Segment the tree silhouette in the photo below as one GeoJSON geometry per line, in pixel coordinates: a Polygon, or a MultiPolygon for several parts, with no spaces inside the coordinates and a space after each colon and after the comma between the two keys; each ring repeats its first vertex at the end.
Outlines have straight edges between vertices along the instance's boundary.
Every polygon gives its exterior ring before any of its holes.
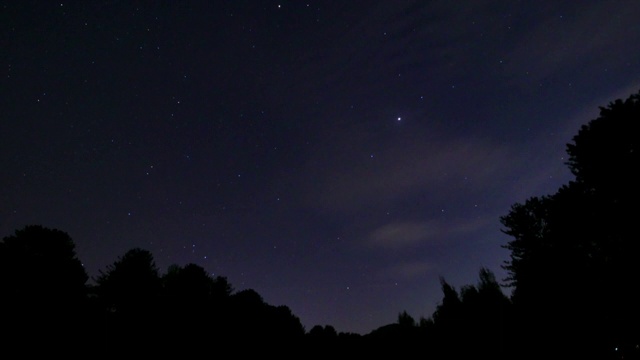
{"type": "Polygon", "coordinates": [[[432,317],[435,325],[438,327],[438,330],[442,336],[453,338],[458,338],[459,334],[462,311],[461,312],[462,303],[458,293],[453,286],[447,283],[445,279],[442,277],[440,278],[441,288],[443,294],[443,298],[440,304],[438,304],[432,317]]]}
{"type": "Polygon", "coordinates": [[[600,108],[600,116],[582,127],[571,143],[567,145],[567,151],[570,156],[567,164],[588,197],[591,205],[589,209],[597,217],[588,229],[595,235],[590,240],[595,251],[591,254],[597,267],[598,280],[602,295],[597,298],[604,309],[602,317],[608,319],[603,325],[613,330],[617,347],[633,347],[640,344],[640,305],[640,293],[637,288],[640,278],[640,231],[638,227],[640,196],[640,136],[640,91],[624,100],[618,99],[605,106],[600,108]]]}
{"type": "Polygon", "coordinates": [[[507,330],[510,326],[511,310],[511,302],[503,292],[493,273],[486,268],[481,268],[477,285],[467,285],[462,287],[460,291],[463,324],[462,329],[463,333],[462,338],[466,339],[465,343],[472,352],[484,354],[493,358],[503,357],[507,354],[509,341],[507,330]]]}
{"type": "Polygon", "coordinates": [[[85,303],[87,275],[75,252],[75,246],[71,238],[67,233],[37,225],[29,225],[4,238],[0,244],[0,311],[2,315],[2,338],[7,345],[23,344],[57,346],[63,341],[79,341],[76,337],[81,334],[81,316],[85,303]]]}
{"type": "Polygon", "coordinates": [[[319,338],[326,339],[337,339],[338,334],[334,327],[330,325],[326,325],[324,326],[320,325],[316,325],[311,328],[307,335],[310,337],[315,338],[321,339],[319,338]]]}
{"type": "Polygon", "coordinates": [[[261,296],[254,289],[247,289],[236,293],[231,296],[231,313],[233,317],[232,321],[234,333],[242,338],[249,339],[268,339],[275,343],[297,339],[301,340],[305,334],[305,330],[301,323],[299,318],[292,313],[288,307],[284,306],[277,307],[266,303],[261,296]]]}
{"type": "Polygon", "coordinates": [[[402,311],[398,316],[398,318],[397,322],[400,326],[405,327],[414,327],[416,326],[416,322],[414,318],[405,311],[402,311]]]}
{"type": "Polygon", "coordinates": [[[125,312],[131,309],[139,310],[139,308],[144,307],[158,295],[161,285],[160,280],[153,256],[148,250],[137,248],[128,251],[113,264],[108,266],[105,272],[101,271],[96,281],[101,298],[116,312],[125,312]]]}
{"type": "Polygon", "coordinates": [[[112,352],[124,349],[140,348],[151,344],[159,329],[156,323],[158,314],[159,297],[161,288],[161,283],[153,257],[149,251],[137,247],[128,251],[113,264],[108,266],[106,271],[100,271],[100,275],[96,279],[97,287],[96,291],[102,304],[105,315],[105,329],[112,352]]]}
{"type": "Polygon", "coordinates": [[[509,299],[503,292],[493,273],[486,268],[481,268],[479,272],[479,279],[477,285],[468,285],[462,286],[459,292],[442,278],[440,279],[443,298],[436,308],[431,318],[420,321],[420,326],[432,340],[434,353],[440,357],[457,358],[476,356],[487,356],[491,358],[508,358],[509,348],[506,334],[509,324],[511,303],[509,299]]]}
{"type": "Polygon", "coordinates": [[[170,266],[167,272],[162,278],[163,290],[165,296],[175,302],[200,306],[207,303],[224,301],[231,295],[233,289],[225,277],[218,276],[214,278],[207,273],[204,268],[198,265],[192,263],[182,267],[175,265],[170,266]]]}
{"type": "Polygon", "coordinates": [[[229,297],[232,292],[232,288],[225,277],[212,278],[201,266],[194,264],[188,264],[183,267],[176,265],[170,266],[167,272],[162,278],[162,309],[163,323],[166,329],[162,337],[164,343],[173,348],[182,348],[186,346],[202,349],[208,345],[208,339],[220,336],[227,330],[226,318],[229,305],[229,297]]]}
{"type": "Polygon", "coordinates": [[[640,92],[623,101],[619,99],[600,109],[600,116],[583,125],[567,146],[569,157],[567,165],[576,178],[559,189],[555,194],[530,198],[523,204],[514,204],[509,213],[501,218],[505,233],[514,238],[504,246],[511,252],[510,259],[504,266],[509,273],[508,284],[514,287],[513,300],[519,315],[522,337],[521,347],[535,347],[549,352],[551,347],[562,348],[566,354],[608,354],[615,348],[634,348],[640,341],[640,332],[637,326],[640,320],[638,282],[640,278],[640,234],[636,224],[640,214],[638,207],[639,196],[638,153],[640,122],[640,92]],[[545,327],[544,335],[525,329],[545,327]],[[549,349],[542,349],[541,344],[548,344],[549,349]]]}

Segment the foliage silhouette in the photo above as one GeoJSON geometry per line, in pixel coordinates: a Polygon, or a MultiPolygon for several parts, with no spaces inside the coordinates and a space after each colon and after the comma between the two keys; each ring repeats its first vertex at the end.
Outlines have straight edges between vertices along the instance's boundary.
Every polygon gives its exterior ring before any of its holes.
{"type": "Polygon", "coordinates": [[[137,247],[128,251],[111,265],[95,279],[97,286],[96,291],[101,302],[105,316],[105,326],[113,352],[122,350],[148,346],[152,344],[158,328],[158,308],[161,285],[161,281],[152,254],[148,251],[137,247]]]}
{"type": "Polygon", "coordinates": [[[75,252],[75,245],[68,234],[59,230],[47,228],[39,225],[29,225],[4,238],[0,244],[0,309],[2,320],[2,339],[5,344],[20,347],[25,346],[24,350],[33,349],[33,345],[45,345],[52,348],[58,348],[62,341],[72,339],[76,342],[76,337],[82,335],[83,320],[81,315],[85,305],[87,275],[75,252]]]}
{"type": "Polygon", "coordinates": [[[508,346],[509,340],[506,336],[506,330],[509,324],[511,301],[502,291],[492,272],[486,268],[480,268],[478,285],[464,285],[459,292],[441,277],[441,287],[443,294],[443,299],[437,306],[431,318],[432,325],[428,322],[423,322],[423,326],[432,328],[431,332],[434,342],[433,352],[443,356],[450,356],[454,358],[475,355],[491,356],[493,358],[505,358],[509,350],[508,346]]]}
{"type": "Polygon", "coordinates": [[[640,321],[639,307],[640,297],[637,287],[640,274],[640,235],[637,227],[639,194],[638,153],[640,122],[640,93],[636,93],[623,100],[619,99],[600,109],[600,116],[583,125],[567,146],[568,159],[567,164],[575,179],[559,189],[555,194],[530,198],[522,204],[514,204],[509,213],[501,218],[505,233],[513,238],[504,247],[511,251],[510,260],[504,266],[508,273],[507,283],[514,288],[513,297],[520,334],[518,348],[531,347],[545,353],[561,351],[572,356],[611,356],[615,348],[627,350],[627,356],[638,356],[637,346],[640,342],[640,331],[637,326],[640,321]],[[527,329],[546,328],[544,335],[527,329]]]}
{"type": "Polygon", "coordinates": [[[234,316],[233,327],[233,332],[245,339],[270,339],[271,341],[278,342],[295,338],[301,339],[305,334],[305,330],[297,316],[295,316],[287,306],[275,306],[267,304],[259,294],[254,290],[250,289],[246,289],[231,295],[231,304],[230,313],[234,316]]]}
{"type": "Polygon", "coordinates": [[[167,346],[174,348],[181,348],[190,343],[192,348],[197,347],[203,347],[207,339],[219,336],[224,322],[224,313],[222,309],[228,308],[228,299],[233,290],[225,277],[213,277],[206,273],[205,269],[195,264],[188,264],[183,267],[176,265],[170,266],[166,274],[162,276],[162,293],[161,304],[164,327],[168,329],[160,337],[167,346]],[[169,329],[180,329],[178,331],[169,331],[169,329]]]}
{"type": "Polygon", "coordinates": [[[320,325],[316,325],[308,332],[308,336],[313,338],[324,339],[333,339],[337,338],[338,334],[334,327],[330,325],[326,325],[324,326],[320,325]]]}

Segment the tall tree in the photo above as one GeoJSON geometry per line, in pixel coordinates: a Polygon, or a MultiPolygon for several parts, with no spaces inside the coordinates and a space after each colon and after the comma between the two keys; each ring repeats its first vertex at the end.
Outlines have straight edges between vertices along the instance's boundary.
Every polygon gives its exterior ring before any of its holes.
{"type": "Polygon", "coordinates": [[[225,277],[219,276],[214,278],[207,273],[203,267],[195,264],[188,264],[183,267],[176,265],[170,266],[167,272],[162,278],[164,295],[173,300],[186,303],[197,304],[213,301],[219,301],[228,298],[231,294],[233,289],[225,277]]]}
{"type": "Polygon", "coordinates": [[[135,248],[128,251],[120,258],[111,265],[108,266],[106,271],[100,271],[100,275],[95,279],[98,287],[98,292],[103,300],[115,311],[119,312],[144,307],[150,302],[155,300],[159,294],[161,284],[158,270],[155,264],[153,256],[149,251],[139,248],[135,248]]]}
{"type": "Polygon", "coordinates": [[[158,312],[161,286],[161,282],[153,256],[149,251],[137,247],[128,251],[111,265],[96,278],[97,287],[96,291],[104,308],[105,316],[105,335],[108,339],[111,351],[115,352],[136,347],[142,347],[153,344],[159,330],[158,321],[158,312]]]}
{"type": "Polygon", "coordinates": [[[630,311],[639,307],[633,304],[640,303],[637,286],[640,275],[640,228],[636,225],[640,215],[640,138],[640,91],[624,100],[619,99],[600,109],[600,116],[582,127],[571,143],[566,146],[569,156],[568,165],[576,180],[590,197],[590,211],[597,216],[592,226],[599,237],[591,239],[597,253],[589,255],[596,257],[609,287],[608,292],[615,296],[610,299],[615,299],[615,308],[624,310],[624,316],[638,324],[638,312],[630,311]]]}
{"type": "Polygon", "coordinates": [[[162,278],[163,287],[162,292],[162,311],[164,332],[161,336],[164,343],[175,349],[188,346],[192,348],[204,349],[210,345],[208,340],[221,335],[227,330],[226,318],[228,313],[229,299],[232,289],[226,278],[219,276],[214,278],[205,271],[201,266],[194,264],[188,264],[183,267],[176,265],[170,266],[167,272],[162,278]]]}
{"type": "Polygon", "coordinates": [[[640,92],[624,100],[619,99],[600,109],[600,116],[583,125],[567,146],[568,159],[567,165],[576,178],[551,195],[530,198],[523,204],[514,204],[509,213],[501,218],[505,233],[513,238],[504,246],[511,251],[510,260],[505,264],[510,285],[514,287],[513,297],[525,326],[543,326],[547,329],[544,337],[537,338],[534,332],[527,333],[529,344],[537,343],[543,339],[555,341],[554,346],[584,350],[591,353],[637,343],[640,339],[640,332],[636,325],[640,320],[638,286],[640,278],[640,235],[636,222],[640,215],[638,204],[640,191],[638,147],[640,137],[640,92]],[[567,334],[572,334],[573,344],[568,341],[567,334]]]}
{"type": "Polygon", "coordinates": [[[24,340],[33,343],[44,341],[54,344],[61,338],[68,340],[80,333],[80,318],[85,299],[87,275],[75,251],[75,245],[68,234],[60,230],[47,228],[39,225],[29,225],[4,238],[0,244],[0,310],[2,322],[3,339],[7,345],[24,340]]]}
{"type": "Polygon", "coordinates": [[[506,337],[505,330],[508,325],[510,302],[508,298],[502,291],[501,287],[496,280],[494,273],[485,268],[480,268],[478,285],[466,285],[461,288],[459,294],[454,287],[441,278],[441,287],[443,294],[443,299],[432,316],[433,326],[433,333],[436,339],[435,349],[441,356],[466,357],[483,355],[492,358],[498,358],[506,354],[506,337]]]}
{"type": "Polygon", "coordinates": [[[267,303],[263,300],[262,296],[252,289],[246,289],[232,295],[230,311],[231,317],[230,322],[233,328],[233,334],[245,339],[269,339],[273,344],[292,341],[293,340],[302,340],[305,334],[305,330],[298,317],[292,313],[290,309],[286,306],[274,306],[267,303]]]}

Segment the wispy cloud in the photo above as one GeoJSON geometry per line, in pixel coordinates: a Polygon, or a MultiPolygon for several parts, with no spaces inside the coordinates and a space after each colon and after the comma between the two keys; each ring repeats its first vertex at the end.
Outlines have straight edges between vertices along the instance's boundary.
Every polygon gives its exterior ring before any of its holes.
{"type": "Polygon", "coordinates": [[[460,193],[481,192],[509,174],[511,166],[515,164],[508,148],[485,139],[473,138],[447,138],[434,131],[419,129],[422,133],[411,137],[378,139],[372,133],[355,128],[348,129],[342,135],[329,135],[321,141],[332,146],[321,149],[310,158],[304,175],[314,180],[305,182],[310,186],[304,191],[310,203],[321,210],[347,213],[363,209],[387,206],[392,203],[419,194],[429,193],[435,198],[443,196],[445,187],[450,191],[457,186],[460,193]]]}
{"type": "Polygon", "coordinates": [[[540,10],[535,23],[531,23],[527,30],[523,31],[517,44],[506,57],[512,72],[521,73],[525,70],[534,82],[562,70],[589,61],[620,65],[624,65],[624,53],[633,51],[628,45],[640,41],[640,34],[628,29],[637,29],[637,15],[640,10],[640,4],[636,1],[621,1],[616,3],[604,2],[587,2],[581,5],[579,11],[567,12],[559,2],[540,10]]]}
{"type": "Polygon", "coordinates": [[[399,263],[384,269],[380,272],[379,277],[386,279],[412,279],[420,277],[425,277],[428,273],[436,268],[434,264],[430,262],[426,261],[413,261],[411,262],[405,262],[399,263]]]}
{"type": "Polygon", "coordinates": [[[390,223],[374,230],[370,235],[370,243],[374,246],[384,248],[394,248],[411,246],[416,245],[428,240],[429,238],[438,233],[438,225],[433,222],[405,222],[403,223],[390,223]]]}
{"type": "Polygon", "coordinates": [[[484,217],[476,217],[465,219],[432,219],[427,221],[417,222],[394,222],[383,225],[371,231],[368,237],[368,244],[374,248],[385,249],[399,249],[412,248],[421,245],[435,245],[455,238],[459,236],[473,233],[482,229],[496,221],[495,216],[486,216],[484,217]]]}

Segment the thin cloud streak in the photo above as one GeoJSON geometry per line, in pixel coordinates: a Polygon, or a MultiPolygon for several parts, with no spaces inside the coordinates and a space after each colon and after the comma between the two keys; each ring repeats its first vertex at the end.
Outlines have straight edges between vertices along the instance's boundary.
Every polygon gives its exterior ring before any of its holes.
{"type": "Polygon", "coordinates": [[[386,268],[379,273],[379,277],[383,279],[395,279],[406,280],[420,278],[425,278],[430,272],[435,271],[436,267],[434,264],[428,261],[412,261],[410,262],[402,262],[386,268]]]}
{"type": "Polygon", "coordinates": [[[637,15],[640,10],[640,4],[636,1],[622,1],[615,5],[609,2],[596,2],[581,4],[580,11],[572,13],[563,8],[561,3],[543,10],[540,19],[523,32],[517,44],[506,57],[510,72],[521,75],[525,70],[531,81],[539,81],[558,72],[585,62],[600,61],[611,64],[611,60],[620,65],[624,65],[624,54],[619,50],[629,48],[629,53],[635,51],[624,44],[637,43],[640,38],[639,34],[628,30],[637,27],[637,15]],[[619,53],[618,59],[609,55],[613,53],[619,53]],[[609,16],[602,16],[605,12],[609,16]]]}
{"type": "Polygon", "coordinates": [[[417,222],[419,221],[394,222],[386,224],[372,230],[368,237],[368,242],[369,246],[379,249],[410,249],[418,246],[431,245],[436,245],[452,241],[460,237],[474,233],[483,229],[497,221],[493,216],[485,216],[481,217],[461,218],[448,220],[444,219],[432,219],[425,221],[417,222]]]}
{"type": "Polygon", "coordinates": [[[489,188],[509,174],[514,163],[510,150],[506,147],[483,139],[465,138],[450,138],[430,139],[438,135],[430,134],[424,138],[400,139],[381,143],[355,130],[345,132],[353,137],[346,139],[334,138],[324,141],[333,145],[323,153],[315,153],[308,163],[306,175],[315,181],[309,183],[309,189],[305,189],[309,203],[321,211],[349,213],[373,207],[383,207],[427,191],[434,197],[440,197],[446,187],[449,192],[452,185],[464,193],[477,193],[489,188]],[[374,147],[380,150],[366,150],[374,147]],[[339,165],[334,161],[339,158],[339,165]]]}
{"type": "Polygon", "coordinates": [[[394,223],[388,224],[374,230],[370,236],[370,244],[376,247],[385,248],[400,248],[408,247],[419,244],[426,241],[438,232],[437,225],[432,222],[406,222],[404,223],[394,223]]]}

